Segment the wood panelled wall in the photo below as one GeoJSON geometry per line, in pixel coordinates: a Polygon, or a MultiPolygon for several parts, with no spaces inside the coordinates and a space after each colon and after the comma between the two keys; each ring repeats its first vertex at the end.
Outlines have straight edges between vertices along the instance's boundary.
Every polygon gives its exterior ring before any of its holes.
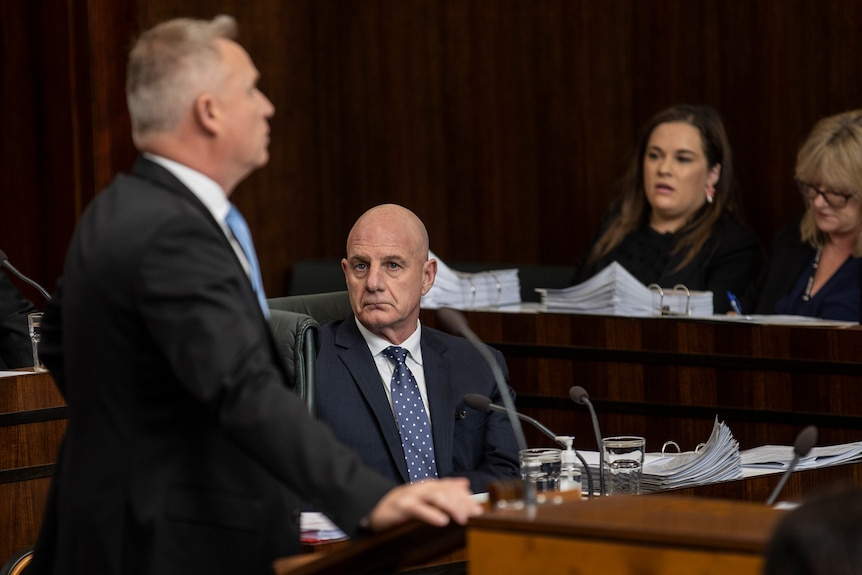
{"type": "Polygon", "coordinates": [[[224,11],[240,20],[241,39],[262,72],[261,87],[275,103],[270,164],[247,180],[234,196],[253,228],[269,294],[283,294],[294,260],[341,257],[348,228],[362,211],[381,202],[394,201],[412,207],[427,223],[435,251],[445,260],[570,264],[586,246],[614,193],[613,186],[640,125],[657,110],[677,102],[709,103],[722,112],[734,150],[736,171],[748,220],[766,245],[778,226],[802,207],[791,180],[796,148],[819,117],[862,106],[862,5],[856,0],[458,0],[36,0],[4,3],[0,9],[0,112],[3,126],[0,246],[20,269],[51,288],[61,271],[63,254],[80,212],[117,170],[127,169],[133,158],[123,92],[125,57],[133,34],[165,18],[183,15],[208,18],[224,11]]]}

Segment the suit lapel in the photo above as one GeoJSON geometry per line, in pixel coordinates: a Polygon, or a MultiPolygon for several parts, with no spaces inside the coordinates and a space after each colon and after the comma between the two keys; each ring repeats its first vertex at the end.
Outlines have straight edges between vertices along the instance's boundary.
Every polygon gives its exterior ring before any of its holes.
{"type": "MultiPolygon", "coordinates": [[[[143,179],[174,194],[178,199],[187,203],[197,209],[201,214],[213,227],[213,231],[222,241],[226,250],[230,253],[239,273],[247,279],[247,275],[241,263],[237,257],[219,222],[217,222],[209,210],[192,191],[187,188],[181,181],[168,170],[161,165],[142,156],[138,156],[130,172],[132,176],[143,179]]],[[[287,371],[271,330],[267,321],[260,308],[259,303],[250,282],[247,282],[250,290],[250,295],[253,301],[253,308],[259,312],[259,316],[266,326],[266,331],[268,335],[269,346],[276,363],[286,377],[287,371]]]]}
{"type": "Polygon", "coordinates": [[[432,332],[423,328],[421,344],[426,387],[431,415],[432,430],[438,473],[440,477],[450,474],[452,470],[455,412],[457,400],[451,380],[451,368],[445,357],[446,345],[432,332]]]}
{"type": "Polygon", "coordinates": [[[335,344],[341,350],[338,355],[344,366],[350,373],[354,382],[373,413],[391,456],[395,462],[404,483],[410,480],[401,443],[401,439],[390,404],[383,389],[380,376],[373,358],[364,339],[356,326],[353,316],[340,324],[336,331],[335,344]]]}
{"type": "Polygon", "coordinates": [[[230,243],[225,235],[220,223],[216,221],[209,209],[200,201],[196,195],[168,170],[159,164],[142,156],[137,158],[131,171],[132,176],[146,180],[155,185],[170,192],[178,199],[195,208],[213,227],[214,232],[222,239],[225,246],[233,255],[239,269],[245,272],[230,243]]]}

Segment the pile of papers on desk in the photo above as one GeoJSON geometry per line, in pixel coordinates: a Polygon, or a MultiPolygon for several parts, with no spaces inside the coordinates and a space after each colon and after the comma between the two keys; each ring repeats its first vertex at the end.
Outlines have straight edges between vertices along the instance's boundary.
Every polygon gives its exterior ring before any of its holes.
{"type": "MultiPolygon", "coordinates": [[[[733,437],[728,427],[716,418],[710,437],[697,451],[677,453],[645,453],[641,485],[643,493],[678,488],[689,487],[743,478],[743,472],[738,442],[733,437]]],[[[590,468],[593,476],[594,488],[598,486],[599,470],[599,456],[598,452],[580,451],[590,468]]]]}
{"type": "Polygon", "coordinates": [[[521,288],[517,268],[469,273],[452,270],[431,252],[430,257],[437,260],[437,273],[434,285],[428,293],[421,298],[421,307],[425,309],[435,309],[443,307],[466,310],[515,304],[521,303],[521,288]]]}
{"type": "Polygon", "coordinates": [[[742,478],[742,463],[738,444],[727,426],[716,418],[712,433],[706,443],[696,452],[685,452],[652,457],[649,461],[645,461],[642,477],[642,491],[646,492],[685,487],[691,487],[711,483],[742,478]]]}
{"type": "MultiPolygon", "coordinates": [[[[851,443],[818,447],[813,447],[807,456],[800,458],[797,464],[796,470],[813,469],[855,461],[862,460],[862,442],[853,442],[851,443]]],[[[748,469],[787,469],[794,456],[794,446],[787,446],[765,445],[741,452],[742,466],[748,469]]]]}
{"type": "Polygon", "coordinates": [[[346,534],[339,528],[325,515],[319,512],[302,512],[300,523],[301,532],[300,537],[301,542],[309,544],[313,544],[331,541],[344,540],[348,538],[346,534]]]}
{"type": "Polygon", "coordinates": [[[548,311],[560,311],[575,313],[640,317],[670,315],[700,317],[713,315],[713,293],[708,291],[689,291],[684,286],[648,287],[640,282],[618,262],[614,262],[591,278],[577,285],[561,289],[536,289],[548,311]]]}

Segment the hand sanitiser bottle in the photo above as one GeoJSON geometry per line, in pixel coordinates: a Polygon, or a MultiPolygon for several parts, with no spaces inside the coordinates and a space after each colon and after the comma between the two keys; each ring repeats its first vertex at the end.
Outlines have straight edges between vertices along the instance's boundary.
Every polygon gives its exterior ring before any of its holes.
{"type": "Polygon", "coordinates": [[[560,491],[576,491],[581,492],[581,477],[582,473],[580,464],[577,460],[576,454],[573,447],[574,440],[574,436],[558,436],[554,439],[566,448],[561,451],[560,491]]]}

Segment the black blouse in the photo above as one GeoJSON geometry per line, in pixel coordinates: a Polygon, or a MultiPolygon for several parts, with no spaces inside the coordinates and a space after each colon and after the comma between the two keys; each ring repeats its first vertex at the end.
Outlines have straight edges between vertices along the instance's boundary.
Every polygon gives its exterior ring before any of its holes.
{"type": "MultiPolygon", "coordinates": [[[[677,233],[659,233],[646,223],[623,239],[620,245],[591,266],[578,265],[574,283],[585,281],[616,260],[641,282],[647,285],[655,283],[664,288],[672,288],[679,283],[694,291],[712,291],[714,298],[714,313],[724,313],[730,310],[727,293],[742,294],[756,276],[764,261],[763,252],[757,238],[751,230],[734,220],[727,220],[711,237],[692,261],[678,271],[674,271],[685,255],[684,251],[673,255],[673,250],[682,236],[677,233]]],[[[590,250],[586,250],[583,263],[590,250]]]]}

